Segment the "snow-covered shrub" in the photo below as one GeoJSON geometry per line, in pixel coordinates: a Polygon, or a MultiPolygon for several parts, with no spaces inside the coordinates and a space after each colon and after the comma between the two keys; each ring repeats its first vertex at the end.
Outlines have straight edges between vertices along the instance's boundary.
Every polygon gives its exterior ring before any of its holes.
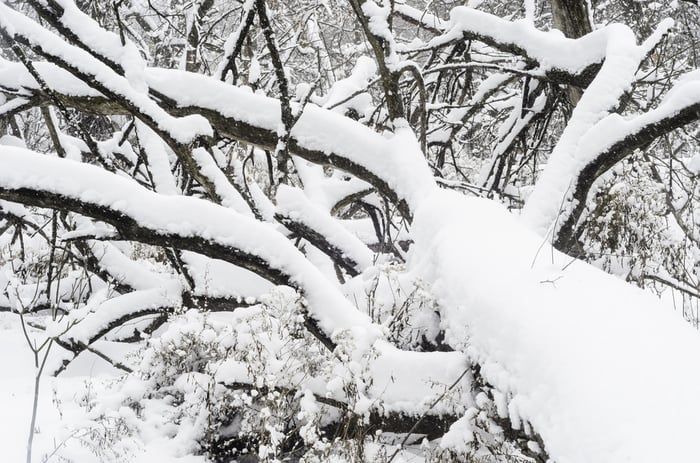
{"type": "Polygon", "coordinates": [[[678,243],[673,243],[669,238],[669,224],[665,212],[667,208],[662,190],[649,178],[648,165],[638,162],[623,165],[600,189],[597,195],[596,207],[591,212],[585,228],[586,232],[584,239],[593,258],[599,261],[606,270],[615,272],[633,280],[641,271],[664,264],[660,259],[668,259],[666,263],[673,264],[673,259],[667,258],[677,254],[678,243]]]}
{"type": "MultiPolygon", "coordinates": [[[[172,319],[164,331],[150,340],[147,347],[138,354],[140,360],[136,371],[121,382],[111,386],[111,400],[120,396],[122,413],[125,407],[132,411],[119,423],[146,443],[151,439],[169,439],[182,455],[193,453],[204,455],[212,461],[221,462],[248,454],[254,455],[262,461],[278,461],[286,455],[306,456],[307,461],[324,461],[327,456],[344,448],[333,448],[328,436],[322,435],[321,428],[332,424],[333,414],[304,385],[311,379],[320,381],[332,374],[331,356],[303,329],[300,302],[294,291],[281,289],[274,291],[262,304],[236,309],[233,313],[213,314],[192,310],[172,319]]],[[[113,422],[115,418],[108,413],[96,414],[92,411],[97,423],[113,422]]],[[[98,396],[91,401],[91,407],[106,411],[98,396]]]]}
{"type": "Polygon", "coordinates": [[[441,335],[437,304],[429,289],[420,279],[405,271],[405,264],[397,263],[388,263],[376,266],[346,285],[346,290],[359,309],[367,313],[373,320],[385,328],[391,340],[403,348],[418,349],[430,349],[439,344],[441,335]]]}
{"type": "MultiPolygon", "coordinates": [[[[88,435],[94,452],[110,460],[129,457],[139,447],[167,445],[173,456],[198,454],[207,462],[254,461],[276,462],[291,459],[308,463],[335,462],[389,462],[402,436],[375,432],[369,421],[382,419],[371,410],[376,406],[367,396],[373,385],[373,371],[358,369],[359,365],[351,356],[351,338],[339,333],[336,339],[339,347],[332,354],[303,328],[304,301],[290,288],[276,288],[257,305],[235,309],[232,313],[204,313],[193,309],[171,318],[167,326],[157,332],[136,356],[137,366],[133,374],[86,392],[82,403],[91,422],[88,435]]],[[[429,462],[470,461],[474,458],[518,452],[506,443],[503,432],[493,419],[497,414],[491,401],[483,398],[473,404],[441,442],[424,443],[409,450],[429,462]]],[[[402,279],[403,289],[390,285],[400,282],[394,268],[386,267],[364,282],[372,288],[366,301],[375,309],[374,314],[390,331],[393,317],[401,316],[413,324],[427,317],[432,330],[418,329],[422,336],[395,340],[419,348],[428,341],[425,334],[437,329],[432,296],[415,281],[402,279]]],[[[463,409],[461,389],[435,383],[434,388],[442,391],[441,406],[463,409]]],[[[419,434],[410,438],[409,442],[423,439],[419,434]]]]}
{"type": "Polygon", "coordinates": [[[661,184],[661,175],[669,175],[637,155],[626,163],[622,163],[608,179],[600,185],[595,204],[582,227],[581,242],[590,261],[604,269],[643,287],[650,287],[662,293],[670,286],[678,290],[676,306],[681,308],[686,319],[697,326],[697,293],[695,289],[700,282],[696,270],[700,261],[700,249],[695,230],[696,214],[691,204],[696,182],[690,179],[684,189],[676,184],[670,189],[661,184]],[[669,213],[672,207],[677,209],[675,213],[669,213]]]}

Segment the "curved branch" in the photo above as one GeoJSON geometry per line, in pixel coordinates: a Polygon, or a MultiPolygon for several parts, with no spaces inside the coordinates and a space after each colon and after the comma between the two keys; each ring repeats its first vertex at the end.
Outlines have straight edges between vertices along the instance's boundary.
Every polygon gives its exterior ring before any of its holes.
{"type": "MultiPolygon", "coordinates": [[[[625,122],[618,116],[614,117],[621,126],[619,131],[622,135],[613,142],[607,146],[603,146],[581,170],[573,185],[571,199],[573,206],[570,211],[560,218],[561,226],[555,232],[554,247],[564,251],[577,251],[577,228],[585,212],[588,196],[597,179],[637,149],[641,149],[656,139],[670,132],[700,119],[700,101],[676,109],[661,107],[656,110],[639,117],[631,122],[625,122]]],[[[610,126],[616,122],[612,118],[605,121],[606,131],[610,132],[610,126]]],[[[595,138],[595,134],[591,134],[591,138],[595,138]]]]}
{"type": "Polygon", "coordinates": [[[192,251],[213,258],[223,260],[253,272],[275,284],[291,286],[301,291],[309,301],[309,322],[317,327],[315,333],[324,344],[330,347],[336,346],[331,336],[338,330],[361,328],[368,334],[366,341],[371,342],[379,336],[379,328],[374,326],[366,315],[360,313],[338,292],[328,290],[325,277],[282,235],[271,226],[206,201],[188,197],[164,196],[145,189],[134,182],[106,172],[96,167],[61,159],[47,157],[19,148],[6,147],[0,157],[0,198],[28,205],[74,212],[105,222],[115,227],[122,238],[149,244],[192,251]]]}
{"type": "MultiPolygon", "coordinates": [[[[407,198],[416,184],[397,184],[397,178],[387,177],[385,166],[393,163],[404,164],[405,159],[394,158],[388,145],[391,141],[356,122],[327,110],[308,104],[291,132],[288,145],[289,152],[315,164],[334,167],[349,173],[370,184],[397,207],[402,217],[410,220],[412,213],[407,198]],[[336,135],[347,131],[352,143],[338,143],[336,135]]],[[[203,116],[219,135],[270,150],[277,146],[280,115],[279,102],[271,98],[253,94],[208,77],[177,70],[149,69],[147,73],[150,88],[166,97],[160,104],[173,116],[203,116]]],[[[108,115],[132,115],[132,109],[119,100],[99,95],[77,79],[52,82],[49,69],[43,68],[42,73],[63,104],[83,111],[108,115]]],[[[26,91],[32,91],[31,99],[39,105],[49,104],[50,100],[36,86],[27,88],[23,86],[26,91]]],[[[425,172],[416,172],[425,181],[432,182],[432,175],[425,165],[425,172]]],[[[21,76],[22,70],[18,68],[15,79],[28,84],[32,81],[21,76]]],[[[17,86],[17,81],[8,84],[17,86]]]]}

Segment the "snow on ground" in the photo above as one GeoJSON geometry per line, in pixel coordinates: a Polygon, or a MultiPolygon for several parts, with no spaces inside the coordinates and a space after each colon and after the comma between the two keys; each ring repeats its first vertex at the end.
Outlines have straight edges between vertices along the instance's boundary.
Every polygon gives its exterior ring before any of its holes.
{"type": "MultiPolygon", "coordinates": [[[[177,455],[167,439],[150,439],[134,438],[130,442],[122,443],[120,449],[128,455],[127,460],[116,460],[108,454],[96,456],[86,445],[89,430],[94,429],[94,423],[89,422],[81,405],[85,398],[101,392],[102,388],[122,373],[98,357],[89,353],[82,353],[59,378],[45,376],[41,379],[36,430],[33,448],[32,463],[56,463],[68,460],[83,463],[104,463],[108,461],[127,461],[135,463],[204,463],[204,458],[188,455],[177,455]]],[[[0,313],[0,407],[0,460],[4,462],[25,462],[28,434],[31,417],[34,383],[34,366],[33,357],[21,330],[19,317],[14,313],[0,313]]],[[[30,330],[30,336],[41,341],[41,333],[30,330]]],[[[110,354],[114,354],[114,345],[98,344],[101,349],[112,347],[110,354]]],[[[48,363],[57,360],[55,354],[48,363]]],[[[55,349],[53,353],[58,354],[61,349],[55,349]]]]}
{"type": "MultiPolygon", "coordinates": [[[[0,358],[0,408],[3,412],[0,421],[0,444],[5,461],[24,461],[26,453],[27,432],[29,428],[33,386],[33,360],[30,352],[22,335],[16,315],[0,313],[0,342],[2,354],[0,358]]],[[[48,397],[42,400],[41,409],[46,408],[48,397]]],[[[42,425],[47,421],[42,420],[42,425]]]]}
{"type": "MultiPolygon", "coordinates": [[[[3,412],[0,421],[0,448],[2,448],[2,460],[8,462],[26,462],[26,448],[32,408],[34,381],[34,362],[32,354],[22,333],[19,318],[16,314],[0,313],[0,372],[0,408],[3,412]]],[[[50,454],[58,446],[62,447],[69,444],[61,427],[62,416],[60,410],[53,401],[55,387],[59,386],[64,394],[78,386],[83,378],[75,376],[61,379],[60,385],[52,378],[46,377],[42,379],[39,398],[37,430],[32,461],[37,462],[43,461],[43,456],[50,454]]],[[[86,359],[83,365],[85,378],[91,375],[101,375],[105,373],[105,366],[103,361],[93,357],[92,361],[86,359]]],[[[97,460],[86,457],[83,461],[89,463],[97,460]]],[[[47,461],[59,461],[55,458],[47,461]]]]}

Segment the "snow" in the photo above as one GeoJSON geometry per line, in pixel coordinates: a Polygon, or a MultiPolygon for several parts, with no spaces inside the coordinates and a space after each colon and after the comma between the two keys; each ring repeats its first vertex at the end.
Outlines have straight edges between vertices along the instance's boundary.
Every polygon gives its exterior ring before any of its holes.
{"type": "MultiPolygon", "coordinates": [[[[161,130],[166,131],[172,139],[185,144],[191,142],[198,136],[212,134],[212,130],[207,120],[200,116],[195,115],[178,118],[171,116],[144,93],[146,89],[143,82],[138,82],[143,78],[138,78],[133,82],[119,75],[105,64],[92,57],[87,51],[70,45],[63,41],[60,37],[4,4],[0,2],[0,26],[9,32],[11,36],[20,35],[28,39],[34,44],[40,47],[44,53],[57,57],[63,61],[76,67],[79,72],[84,74],[104,88],[127,101],[145,115],[153,120],[161,130]]],[[[138,55],[138,51],[132,50],[127,55],[129,60],[134,60],[134,54],[138,55]]],[[[138,70],[133,73],[138,75],[138,70]]],[[[129,69],[135,69],[134,65],[129,69]]]]}
{"type": "MultiPolygon", "coordinates": [[[[312,104],[308,104],[300,118],[291,131],[291,136],[305,149],[347,158],[385,181],[403,198],[410,202],[414,201],[435,185],[431,171],[425,163],[421,152],[415,149],[418,144],[413,133],[408,129],[397,130],[394,134],[383,136],[356,122],[312,104]]],[[[281,123],[279,101],[196,74],[182,71],[151,68],[147,70],[148,83],[150,87],[174,99],[180,107],[193,107],[213,110],[226,117],[264,129],[276,132],[281,123]]]]}
{"type": "Polygon", "coordinates": [[[87,243],[91,251],[99,263],[100,267],[107,271],[117,282],[138,290],[148,290],[154,288],[160,288],[167,291],[173,297],[181,293],[181,287],[178,281],[172,275],[160,274],[150,270],[147,263],[133,260],[128,257],[112,243],[100,241],[89,240],[87,243]]]}
{"type": "Polygon", "coordinates": [[[197,148],[192,151],[192,157],[199,167],[199,172],[213,183],[216,193],[221,200],[221,204],[238,212],[249,216],[253,215],[250,208],[237,190],[233,186],[212,156],[205,148],[197,148]]]}
{"type": "Polygon", "coordinates": [[[67,160],[46,157],[18,148],[7,147],[0,159],[0,189],[35,188],[105,207],[124,214],[143,226],[159,233],[185,237],[196,236],[261,257],[273,268],[281,270],[303,289],[309,299],[313,314],[328,334],[345,329],[353,329],[360,337],[359,346],[371,344],[379,334],[366,317],[353,308],[338,292],[329,290],[324,284],[326,277],[306,261],[301,253],[281,234],[272,227],[223,207],[191,197],[166,196],[151,192],[129,180],[108,173],[96,167],[67,160]]]}
{"type": "Polygon", "coordinates": [[[1,136],[0,137],[0,145],[10,146],[22,148],[26,148],[25,144],[20,138],[10,135],[6,134],[1,136]]]}
{"type": "MultiPolygon", "coordinates": [[[[83,82],[65,70],[55,65],[45,62],[37,62],[33,64],[39,73],[49,86],[62,94],[80,96],[90,96],[97,97],[102,96],[101,93],[89,87],[83,82]]],[[[0,58],[0,82],[9,88],[26,89],[39,89],[38,85],[29,72],[21,63],[8,61],[0,58]]],[[[15,100],[13,100],[2,106],[13,104],[15,100]]]]}
{"type": "MultiPolygon", "coordinates": [[[[54,459],[61,456],[88,463],[97,463],[101,461],[81,445],[80,436],[86,430],[74,429],[81,423],[75,402],[87,381],[99,382],[106,376],[113,376],[116,372],[102,360],[89,354],[82,363],[80,373],[59,378],[42,377],[39,396],[37,430],[35,435],[33,457],[33,462],[46,461],[42,458],[56,451],[54,459]]],[[[0,441],[2,445],[2,456],[4,461],[12,462],[25,461],[27,438],[31,416],[35,370],[33,358],[25,340],[16,314],[0,313],[1,348],[4,353],[0,359],[0,368],[3,373],[0,377],[0,403],[3,413],[0,423],[0,441]]],[[[30,329],[30,337],[41,339],[42,334],[30,329]]],[[[59,353],[54,349],[53,355],[59,353]]]]}
{"type": "Polygon", "coordinates": [[[434,15],[427,12],[419,10],[404,3],[397,2],[394,6],[396,12],[428,26],[440,30],[446,28],[446,22],[434,15]]]}
{"type": "Polygon", "coordinates": [[[318,207],[330,213],[342,200],[350,196],[363,192],[370,193],[372,188],[369,184],[355,177],[351,177],[341,172],[337,172],[328,178],[324,172],[323,167],[313,164],[295,156],[293,156],[295,166],[298,174],[304,185],[304,194],[318,207]]]}
{"type": "Polygon", "coordinates": [[[398,65],[399,58],[396,53],[396,45],[394,40],[394,36],[388,23],[391,10],[390,5],[380,6],[372,0],[366,0],[360,4],[362,11],[365,16],[367,22],[367,26],[371,34],[377,37],[386,44],[384,49],[389,51],[384,58],[385,63],[389,69],[394,70],[401,69],[398,65]]]}
{"type": "MultiPolygon", "coordinates": [[[[371,365],[370,374],[371,382],[367,390],[368,398],[372,401],[382,397],[382,409],[386,414],[393,411],[419,413],[428,410],[437,415],[457,412],[459,414],[466,404],[453,404],[449,399],[437,402],[433,408],[429,408],[443,392],[457,380],[462,372],[469,367],[466,356],[458,352],[411,352],[401,351],[386,342],[379,342],[374,346],[379,356],[371,365]],[[416,381],[416,372],[420,372],[421,381],[416,381]]],[[[462,392],[470,389],[470,383],[466,376],[457,385],[462,392]]]]}
{"type": "Polygon", "coordinates": [[[488,182],[498,160],[514,142],[515,138],[520,135],[534,117],[544,108],[547,97],[543,94],[538,96],[530,109],[523,116],[522,112],[523,102],[521,97],[515,103],[506,121],[500,126],[498,135],[499,140],[491,155],[491,160],[485,164],[480,173],[479,184],[489,187],[492,186],[488,182]]]}
{"type": "MultiPolygon", "coordinates": [[[[239,39],[245,25],[245,21],[241,21],[236,30],[229,35],[224,44],[224,56],[228,59],[233,53],[236,43],[239,39]]],[[[246,0],[242,7],[243,14],[242,17],[245,18],[249,11],[254,8],[255,0],[246,0]]],[[[223,61],[216,72],[218,79],[220,80],[227,76],[222,75],[225,65],[223,61]]],[[[253,82],[257,80],[252,74],[249,81],[253,82]]]]}
{"type": "Polygon", "coordinates": [[[616,28],[620,25],[608,26],[576,40],[565,38],[558,30],[540,31],[527,19],[511,21],[468,7],[455,7],[450,12],[450,21],[445,33],[429,41],[426,47],[434,47],[462,37],[466,33],[489,38],[500,44],[507,44],[524,51],[525,55],[537,61],[541,70],[564,70],[574,75],[579,73],[592,64],[600,63],[605,57],[605,47],[608,40],[608,28],[616,28]]]}
{"type": "Polygon", "coordinates": [[[415,244],[409,266],[425,280],[435,281],[433,289],[441,301],[442,322],[448,343],[467,352],[471,360],[480,363],[483,376],[508,397],[508,412],[512,421],[525,419],[540,433],[553,460],[560,462],[623,462],[693,461],[698,450],[694,434],[700,423],[700,399],[696,392],[700,384],[700,371],[693,366],[700,344],[697,333],[652,295],[630,286],[612,276],[557,252],[500,206],[484,199],[466,198],[452,192],[440,191],[427,198],[416,214],[414,225],[415,244]]]}
{"type": "Polygon", "coordinates": [[[441,438],[440,445],[444,448],[449,448],[465,452],[468,450],[467,444],[473,441],[474,430],[471,424],[474,409],[470,409],[466,414],[450,426],[450,428],[446,434],[441,438]]]}
{"type": "Polygon", "coordinates": [[[354,109],[361,115],[369,114],[371,110],[371,96],[367,93],[363,93],[367,88],[371,80],[376,75],[377,69],[375,62],[371,59],[362,55],[358,60],[349,76],[335,82],[323,99],[323,107],[328,108],[334,108],[343,115],[347,109],[354,109]]]}
{"type": "MultiPolygon", "coordinates": [[[[488,399],[483,393],[472,399],[469,375],[457,383],[457,399],[434,401],[474,363],[492,386],[496,410],[517,427],[532,427],[542,436],[551,459],[560,463],[691,462],[698,451],[695,435],[700,425],[700,373],[695,366],[700,337],[656,298],[550,248],[544,235],[556,217],[572,181],[583,166],[623,137],[699,103],[700,83],[697,73],[686,74],[656,109],[629,119],[610,113],[636,77],[640,63],[671,25],[665,22],[650,39],[638,46],[631,29],[613,24],[577,40],[564,39],[558,31],[540,32],[533,25],[534,1],[526,1],[526,20],[507,21],[468,7],[453,8],[449,24],[400,4],[399,10],[446,31],[427,45],[436,47],[469,32],[515,46],[539,63],[538,71],[563,70],[573,74],[602,61],[601,70],[580,101],[520,219],[493,202],[438,189],[414,135],[408,128],[380,134],[327,109],[309,104],[290,134],[300,147],[351,162],[388,184],[415,212],[406,272],[426,286],[439,303],[423,318],[439,321],[453,352],[408,352],[388,343],[388,328],[358,309],[347,296],[376,272],[374,255],[363,242],[373,238],[368,220],[336,221],[330,212],[342,197],[367,190],[366,182],[325,175],[322,168],[295,158],[305,189],[280,186],[273,206],[254,185],[252,194],[262,206],[265,221],[278,212],[318,231],[367,273],[341,287],[315,251],[301,253],[277,225],[257,219],[221,169],[221,153],[194,148],[191,157],[214,185],[222,205],[181,195],[171,171],[174,156],[151,129],[139,122],[136,129],[147,158],[156,192],[150,191],[131,180],[90,165],[33,152],[10,136],[0,138],[0,194],[26,188],[118,212],[154,234],[179,238],[196,237],[230,252],[232,263],[187,251],[181,257],[193,280],[193,294],[270,302],[274,283],[235,265],[235,253],[250,254],[303,291],[310,316],[339,347],[329,356],[336,362],[327,382],[297,370],[293,385],[303,391],[305,412],[316,411],[313,394],[346,400],[348,383],[356,387],[355,412],[463,413],[440,444],[458,450],[473,439],[472,417],[488,399]]],[[[67,10],[62,20],[100,53],[121,63],[127,74],[122,77],[84,51],[67,44],[32,21],[0,3],[0,25],[10,34],[29,35],[42,49],[75,65],[107,93],[120,95],[183,145],[213,131],[202,117],[173,118],[147,96],[148,89],[158,90],[181,106],[208,110],[273,133],[281,126],[279,101],[184,71],[147,68],[133,45],[122,46],[116,35],[105,33],[71,4],[60,0],[67,10]]],[[[87,241],[102,269],[135,291],[115,295],[102,283],[85,303],[67,317],[47,323],[43,333],[32,329],[32,336],[58,335],[87,344],[112,321],[133,314],[181,306],[184,281],[130,256],[125,246],[99,241],[87,241]]],[[[1,347],[8,353],[1,359],[0,405],[7,415],[0,423],[4,456],[13,462],[22,458],[34,370],[15,313],[0,313],[1,347]]],[[[145,448],[130,448],[132,461],[204,461],[189,454],[200,427],[196,421],[174,430],[165,413],[171,404],[149,402],[140,438],[145,448]]],[[[276,354],[285,340],[243,322],[263,312],[260,306],[228,314],[244,348],[256,342],[276,354]]],[[[365,88],[377,69],[369,59],[360,59],[351,75],[328,91],[326,108],[365,88]]],[[[43,62],[35,66],[51,88],[67,95],[102,96],[65,71],[43,62]]],[[[58,410],[52,410],[49,393],[41,395],[38,455],[50,451],[53,436],[66,437],[58,410]]],[[[71,402],[71,389],[92,373],[115,375],[104,363],[97,369],[75,362],[67,379],[46,380],[64,404],[71,402]]],[[[36,90],[39,86],[22,67],[0,59],[0,84],[36,90]]],[[[387,7],[368,1],[363,8],[373,32],[392,43],[387,7]]],[[[217,371],[218,379],[265,383],[238,361],[228,361],[217,371]]],[[[197,393],[206,378],[200,372],[177,377],[172,386],[186,396],[197,393]]],[[[471,104],[507,79],[500,75],[483,81],[471,104]]],[[[100,228],[87,219],[62,239],[72,238],[100,228]]],[[[121,394],[143,397],[144,384],[126,381],[121,394]]],[[[134,411],[126,406],[108,410],[115,419],[134,420],[134,411]]],[[[36,285],[24,285],[1,301],[10,305],[36,285]]],[[[265,371],[274,373],[290,365],[271,355],[265,371]]],[[[126,358],[113,343],[104,340],[95,345],[126,358]]],[[[26,209],[2,202],[2,208],[24,217],[26,209]]],[[[366,106],[366,95],[345,104],[356,109],[366,106]]],[[[508,124],[516,129],[526,122],[514,113],[508,124]]],[[[201,333],[203,341],[222,341],[212,332],[201,333]]],[[[83,353],[79,362],[97,362],[96,357],[83,353]]],[[[102,403],[122,405],[115,397],[105,397],[102,403]]],[[[224,45],[230,53],[238,31],[224,45]]],[[[166,343],[174,333],[166,331],[159,340],[166,343]]],[[[79,444],[65,449],[79,456],[79,444]]],[[[15,284],[3,274],[3,285],[15,284]]],[[[49,364],[58,364],[64,351],[49,364]]]]}
{"type": "MultiPolygon", "coordinates": [[[[508,412],[513,421],[526,420],[543,436],[549,453],[555,460],[567,462],[684,461],[697,450],[692,437],[700,422],[700,400],[695,392],[700,381],[700,372],[689,367],[700,344],[697,334],[652,296],[555,251],[501,207],[492,202],[438,190],[421,199],[414,222],[414,244],[409,267],[425,281],[434,281],[433,290],[440,299],[442,322],[450,344],[463,350],[482,366],[482,375],[508,397],[508,412]],[[463,266],[464,262],[477,262],[481,265],[463,266]]],[[[157,195],[98,169],[64,160],[40,156],[18,148],[7,148],[1,158],[0,183],[4,188],[30,186],[85,199],[82,192],[92,189],[91,200],[109,204],[120,198],[118,209],[157,229],[168,228],[182,234],[195,233],[225,242],[250,247],[239,228],[255,228],[255,242],[265,242],[265,252],[259,246],[256,250],[289,270],[303,268],[286,245],[282,246],[269,230],[228,209],[187,198],[157,195]],[[202,227],[190,221],[191,214],[201,219],[202,227]],[[243,222],[245,227],[231,226],[243,222]]],[[[374,366],[388,378],[400,378],[420,372],[422,377],[457,377],[464,358],[452,353],[449,360],[436,361],[436,354],[403,354],[387,344],[376,343],[380,355],[374,366]],[[424,357],[405,362],[407,355],[424,357]]],[[[356,334],[358,329],[373,330],[343,299],[310,286],[311,306],[319,317],[356,334]],[[324,305],[324,313],[317,309],[322,300],[335,301],[336,307],[324,305]]],[[[382,380],[379,374],[374,394],[387,394],[387,407],[413,407],[427,396],[415,378],[408,389],[397,389],[407,382],[382,380]]],[[[309,272],[296,280],[306,283],[309,272]]]]}
{"type": "MultiPolygon", "coordinates": [[[[324,284],[325,278],[274,228],[224,207],[201,200],[151,192],[130,181],[92,166],[37,154],[18,148],[6,148],[0,158],[0,189],[32,187],[117,210],[155,231],[183,236],[199,236],[228,245],[235,246],[262,257],[273,266],[287,272],[304,291],[309,303],[310,311],[324,329],[345,346],[349,361],[360,362],[372,347],[374,354],[369,358],[370,368],[376,368],[379,388],[367,392],[373,400],[382,399],[387,411],[426,407],[427,399],[436,395],[457,376],[456,365],[464,365],[464,355],[459,353],[443,354],[442,364],[436,364],[432,356],[402,352],[390,345],[374,342],[383,337],[383,330],[361,313],[332,285],[324,284]],[[409,364],[414,367],[421,365],[419,373],[399,366],[409,364]],[[392,386],[395,378],[403,378],[398,386],[392,386]],[[407,363],[400,361],[405,355],[412,360],[407,363]]],[[[134,312],[179,304],[179,286],[175,282],[166,284],[161,277],[143,272],[110,245],[94,248],[106,268],[135,286],[151,287],[116,297],[106,298],[104,293],[96,295],[81,312],[87,315],[68,331],[67,337],[88,342],[95,333],[105,328],[110,321],[134,312]]]]}
{"type": "MultiPolygon", "coordinates": [[[[617,24],[609,26],[592,34],[605,34],[605,61],[592,83],[588,86],[573,112],[570,120],[547,161],[547,166],[528,199],[522,212],[523,220],[539,233],[545,236],[556,221],[560,224],[564,222],[572,206],[569,201],[577,177],[581,169],[603,152],[603,147],[611,146],[625,131],[621,129],[622,121],[621,116],[611,113],[619,103],[624,93],[629,91],[642,61],[664,33],[673,25],[672,21],[666,21],[659,25],[654,34],[641,45],[637,46],[635,35],[628,27],[617,24]]],[[[637,118],[637,128],[647,119],[655,117],[657,110],[637,118]]],[[[676,104],[672,110],[679,110],[682,105],[676,104]]],[[[683,92],[686,102],[690,93],[683,92]]]]}
{"type": "MultiPolygon", "coordinates": [[[[292,130],[292,137],[305,149],[343,157],[364,168],[387,183],[396,192],[410,203],[414,201],[436,185],[419,149],[414,149],[418,144],[413,133],[407,129],[399,129],[393,134],[379,134],[356,122],[312,104],[308,104],[299,120],[292,130]]],[[[253,93],[218,81],[214,81],[209,77],[183,71],[149,68],[145,72],[146,81],[149,87],[173,99],[181,107],[192,107],[213,110],[226,117],[275,132],[281,124],[279,105],[277,100],[253,93]]],[[[138,96],[121,85],[111,89],[119,93],[122,89],[127,100],[133,94],[134,101],[146,114],[155,117],[161,128],[184,143],[198,134],[208,134],[212,128],[203,126],[192,116],[177,119],[167,115],[160,109],[147,110],[155,105],[154,101],[140,102],[144,95],[138,96]],[[180,124],[188,126],[181,130],[176,128],[180,124]]],[[[97,96],[100,95],[71,76],[59,78],[52,73],[55,67],[51,66],[51,72],[42,73],[48,84],[62,93],[79,96],[97,96]]],[[[17,71],[26,80],[29,88],[36,88],[29,75],[14,66],[6,78],[15,84],[17,71]]],[[[98,69],[103,65],[90,58],[84,58],[98,69]]],[[[114,82],[121,82],[120,77],[112,75],[114,82]]],[[[0,72],[0,82],[4,81],[0,72]]]]}
{"type": "Polygon", "coordinates": [[[306,198],[302,190],[282,185],[277,192],[277,213],[303,224],[321,234],[329,243],[342,251],[344,255],[356,263],[357,270],[360,272],[373,264],[374,256],[371,250],[354,235],[346,229],[328,213],[324,211],[306,198]]]}
{"type": "Polygon", "coordinates": [[[254,273],[221,260],[213,259],[191,252],[183,252],[181,257],[195,283],[194,294],[217,298],[245,299],[250,298],[257,299],[269,292],[272,287],[270,283],[254,273]]]}
{"type": "Polygon", "coordinates": [[[149,127],[142,123],[137,121],[136,124],[139,141],[148,161],[148,168],[153,180],[155,191],[165,194],[179,194],[174,177],[171,173],[170,163],[168,154],[164,145],[160,139],[149,127]]]}
{"type": "Polygon", "coordinates": [[[145,62],[142,58],[138,49],[132,42],[128,41],[123,45],[119,36],[102,28],[97,22],[88,15],[82,12],[75,3],[69,0],[56,0],[57,4],[62,8],[63,12],[59,20],[63,25],[74,33],[82,43],[86,44],[96,53],[106,57],[121,65],[130,84],[140,92],[148,91],[143,78],[145,62]]]}
{"type": "Polygon", "coordinates": [[[155,288],[146,290],[139,290],[107,299],[106,294],[99,292],[79,311],[72,311],[61,324],[64,338],[87,344],[91,343],[93,337],[110,326],[113,322],[133,314],[149,314],[157,311],[179,306],[181,302],[179,293],[176,297],[168,293],[168,291],[161,288],[155,288]],[[82,317],[80,312],[88,312],[82,317]]]}
{"type": "MultiPolygon", "coordinates": [[[[349,360],[361,361],[376,342],[384,337],[383,329],[370,321],[368,316],[357,310],[334,285],[330,285],[324,276],[282,235],[273,227],[204,200],[154,193],[130,181],[92,166],[63,159],[47,157],[19,148],[6,148],[0,157],[0,190],[30,187],[110,208],[122,213],[155,232],[180,236],[197,236],[239,249],[262,258],[272,267],[283,271],[302,289],[308,301],[309,311],[323,330],[345,346],[349,360]]],[[[178,302],[172,300],[173,295],[158,288],[136,292],[106,300],[94,314],[103,312],[105,316],[88,316],[72,330],[69,335],[84,341],[111,320],[137,310],[151,309],[160,305],[178,302]]],[[[431,380],[438,384],[447,384],[457,376],[454,371],[443,371],[439,376],[434,369],[422,368],[420,372],[406,379],[408,383],[424,384],[427,380],[426,375],[432,375],[431,380]]],[[[412,355],[387,346],[381,349],[379,358],[388,355],[412,355]]],[[[404,400],[403,405],[416,404],[418,400],[404,400]]],[[[112,265],[119,265],[120,256],[116,255],[112,265]]],[[[427,365],[433,360],[427,355],[423,361],[427,365]]],[[[416,389],[420,398],[423,389],[416,389]]]]}

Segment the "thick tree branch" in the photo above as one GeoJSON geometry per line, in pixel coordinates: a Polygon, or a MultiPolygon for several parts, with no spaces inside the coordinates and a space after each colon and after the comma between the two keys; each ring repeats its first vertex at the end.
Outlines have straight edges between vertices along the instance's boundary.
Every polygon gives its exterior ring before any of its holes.
{"type": "Polygon", "coordinates": [[[700,119],[700,103],[694,103],[683,107],[671,114],[641,125],[617,140],[598,154],[582,169],[573,184],[572,192],[572,209],[563,219],[554,239],[553,243],[556,248],[566,252],[578,252],[578,225],[586,210],[587,198],[596,180],[637,149],[643,148],[654,140],[674,130],[700,119]]]}

